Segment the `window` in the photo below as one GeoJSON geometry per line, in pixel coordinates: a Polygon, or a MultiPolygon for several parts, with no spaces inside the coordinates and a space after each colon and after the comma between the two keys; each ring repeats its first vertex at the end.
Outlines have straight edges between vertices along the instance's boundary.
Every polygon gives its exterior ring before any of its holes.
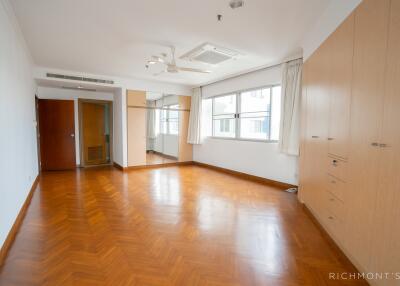
{"type": "Polygon", "coordinates": [[[159,110],[160,118],[160,133],[162,134],[166,134],[177,135],[179,132],[179,110],[178,112],[179,105],[168,105],[170,106],[165,106],[164,109],[159,110]]]}
{"type": "Polygon", "coordinates": [[[236,94],[231,94],[233,95],[229,95],[218,97],[213,99],[213,135],[219,137],[231,137],[231,138],[235,137],[236,122],[235,118],[236,112],[236,94]]]}
{"type": "Polygon", "coordinates": [[[281,90],[280,86],[272,86],[263,88],[255,89],[212,98],[212,135],[216,137],[256,140],[270,140],[275,141],[279,139],[280,116],[281,100],[281,90]]]}

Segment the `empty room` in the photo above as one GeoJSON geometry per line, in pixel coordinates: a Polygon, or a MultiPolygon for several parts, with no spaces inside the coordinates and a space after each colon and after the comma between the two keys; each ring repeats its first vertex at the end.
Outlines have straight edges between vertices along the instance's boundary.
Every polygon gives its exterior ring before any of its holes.
{"type": "Polygon", "coordinates": [[[113,286],[314,286],[345,285],[400,286],[400,0],[88,0],[0,0],[0,151],[0,286],[108,285],[113,286]]]}

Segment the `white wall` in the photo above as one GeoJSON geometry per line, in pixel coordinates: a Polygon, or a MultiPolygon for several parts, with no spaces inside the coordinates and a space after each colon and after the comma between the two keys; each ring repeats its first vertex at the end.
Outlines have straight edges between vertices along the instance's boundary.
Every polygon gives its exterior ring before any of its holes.
{"type": "MultiPolygon", "coordinates": [[[[92,99],[113,101],[114,96],[113,93],[105,92],[95,92],[79,90],[61,89],[63,88],[45,87],[39,86],[37,90],[37,96],[41,99],[70,100],[74,100],[74,108],[75,130],[75,140],[76,160],[76,164],[79,165],[80,163],[80,143],[79,122],[79,118],[78,99],[92,99]]],[[[114,110],[113,115],[114,117],[114,110]]]]}
{"type": "Polygon", "coordinates": [[[347,17],[361,2],[363,0],[333,0],[329,5],[325,11],[320,16],[318,20],[309,32],[305,36],[302,43],[303,51],[303,57],[305,61],[328,37],[347,17]]]}
{"type": "MultiPolygon", "coordinates": [[[[194,161],[201,162],[237,171],[278,181],[297,185],[298,181],[297,177],[298,171],[298,158],[279,153],[277,143],[271,143],[233,140],[226,139],[206,138],[201,145],[194,145],[194,161]]],[[[268,85],[277,84],[281,83],[281,66],[276,66],[215,83],[202,88],[204,98],[239,90],[268,85]]]]}
{"type": "Polygon", "coordinates": [[[14,15],[7,0],[0,0],[0,117],[0,127],[1,133],[0,148],[1,152],[0,169],[0,246],[3,244],[21,208],[38,173],[36,134],[35,99],[36,86],[32,76],[32,62],[14,15]]]}

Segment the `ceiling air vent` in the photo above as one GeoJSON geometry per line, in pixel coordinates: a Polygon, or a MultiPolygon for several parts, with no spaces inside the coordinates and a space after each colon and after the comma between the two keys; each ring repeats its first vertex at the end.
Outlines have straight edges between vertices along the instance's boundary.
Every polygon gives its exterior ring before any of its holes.
{"type": "Polygon", "coordinates": [[[180,57],[180,59],[205,63],[215,65],[233,58],[236,58],[241,55],[237,52],[224,48],[219,47],[209,43],[206,43],[199,46],[185,54],[180,57]]]}
{"type": "Polygon", "coordinates": [[[64,75],[60,74],[48,73],[45,75],[50,78],[66,79],[69,80],[82,81],[96,83],[110,84],[114,84],[114,81],[110,80],[99,79],[83,77],[75,76],[64,75]]]}

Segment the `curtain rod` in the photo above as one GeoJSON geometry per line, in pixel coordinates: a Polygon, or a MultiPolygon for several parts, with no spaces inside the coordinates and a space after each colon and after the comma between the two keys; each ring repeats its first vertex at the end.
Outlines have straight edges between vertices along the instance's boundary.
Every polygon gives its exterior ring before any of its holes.
{"type": "Polygon", "coordinates": [[[223,79],[208,83],[204,85],[200,85],[199,88],[202,88],[209,85],[215,84],[215,83],[231,79],[235,78],[255,72],[259,71],[273,68],[289,62],[301,59],[303,59],[303,57],[299,57],[297,58],[291,59],[280,63],[269,66],[264,67],[254,70],[231,76],[223,79]]]}

